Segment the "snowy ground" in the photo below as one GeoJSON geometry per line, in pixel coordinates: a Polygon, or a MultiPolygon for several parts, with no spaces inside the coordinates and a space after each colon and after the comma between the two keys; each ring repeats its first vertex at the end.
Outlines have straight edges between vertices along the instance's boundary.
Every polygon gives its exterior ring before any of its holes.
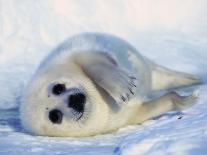
{"type": "Polygon", "coordinates": [[[150,154],[157,155],[161,154],[178,155],[203,155],[207,153],[207,104],[207,87],[206,83],[207,79],[207,12],[206,10],[207,4],[206,0],[155,0],[129,0],[125,1],[115,0],[78,1],[79,0],[23,0],[19,1],[11,0],[4,1],[0,0],[0,96],[0,154],[3,155],[29,154],[33,155],[48,154],[54,155],[75,154],[102,154],[131,155],[150,154]],[[131,126],[121,129],[115,133],[88,138],[79,139],[67,138],[53,138],[32,136],[22,131],[18,117],[18,107],[23,90],[26,84],[35,70],[39,63],[50,50],[69,36],[84,31],[95,31],[112,33],[126,39],[139,49],[141,53],[158,63],[177,70],[195,74],[203,78],[204,84],[198,87],[200,93],[200,97],[197,105],[186,111],[182,114],[178,113],[171,113],[164,115],[157,119],[148,121],[140,126],[131,126]]]}

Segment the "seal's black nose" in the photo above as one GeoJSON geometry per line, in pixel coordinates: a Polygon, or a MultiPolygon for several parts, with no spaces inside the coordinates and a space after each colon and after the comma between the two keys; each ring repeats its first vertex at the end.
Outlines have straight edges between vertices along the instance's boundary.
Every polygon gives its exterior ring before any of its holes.
{"type": "Polygon", "coordinates": [[[61,124],[62,122],[63,113],[59,110],[57,109],[53,109],[55,110],[51,110],[49,113],[49,118],[52,123],[57,124],[61,124]]]}
{"type": "Polygon", "coordinates": [[[80,112],[84,112],[84,108],[86,100],[86,98],[85,94],[81,93],[75,93],[77,94],[73,94],[69,96],[68,103],[68,107],[72,108],[76,111],[82,113],[80,112]]]}

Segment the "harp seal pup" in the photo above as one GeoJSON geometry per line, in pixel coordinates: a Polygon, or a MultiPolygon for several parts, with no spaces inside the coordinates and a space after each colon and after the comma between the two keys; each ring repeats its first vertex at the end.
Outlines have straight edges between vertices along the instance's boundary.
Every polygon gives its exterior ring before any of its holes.
{"type": "Polygon", "coordinates": [[[201,83],[198,77],[184,73],[176,72],[156,64],[139,54],[135,48],[127,42],[117,37],[108,34],[98,33],[83,33],[72,37],[56,48],[40,65],[31,81],[25,91],[20,108],[21,122],[26,131],[32,134],[45,136],[80,137],[96,135],[110,132],[127,125],[136,124],[169,111],[182,110],[191,106],[196,102],[198,96],[195,92],[188,96],[181,96],[174,92],[169,91],[163,96],[149,100],[148,96],[154,91],[165,90],[169,90],[180,87],[188,86],[201,83]]]}

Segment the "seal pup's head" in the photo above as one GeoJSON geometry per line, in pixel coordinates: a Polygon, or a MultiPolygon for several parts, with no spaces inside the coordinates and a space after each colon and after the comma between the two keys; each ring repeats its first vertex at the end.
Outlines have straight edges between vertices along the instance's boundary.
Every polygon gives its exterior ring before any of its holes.
{"type": "Polygon", "coordinates": [[[72,64],[64,64],[67,62],[62,62],[61,64],[57,64],[53,65],[49,64],[44,67],[37,72],[32,80],[29,85],[23,98],[22,103],[20,107],[20,112],[21,116],[22,124],[26,130],[31,133],[36,135],[53,136],[65,136],[78,137],[94,135],[101,132],[106,124],[103,122],[106,122],[108,118],[108,108],[104,102],[101,95],[98,92],[92,81],[80,70],[79,66],[72,64]]]}

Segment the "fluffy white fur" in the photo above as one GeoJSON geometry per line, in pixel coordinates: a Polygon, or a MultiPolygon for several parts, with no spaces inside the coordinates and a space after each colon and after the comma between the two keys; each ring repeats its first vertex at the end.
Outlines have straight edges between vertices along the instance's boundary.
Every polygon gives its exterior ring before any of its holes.
{"type": "Polygon", "coordinates": [[[86,33],[72,37],[58,47],[43,61],[27,88],[23,97],[20,109],[22,124],[26,131],[36,135],[55,136],[64,136],[79,137],[88,136],[110,132],[127,125],[140,123],[148,119],[159,115],[165,112],[173,110],[181,110],[194,104],[197,97],[195,94],[187,97],[182,97],[175,93],[171,92],[157,99],[150,101],[144,101],[153,90],[162,90],[195,84],[201,82],[196,77],[186,74],[172,71],[153,63],[139,54],[132,46],[125,41],[111,35],[95,33],[86,33]],[[67,107],[66,101],[68,96],[67,93],[57,96],[53,95],[51,91],[52,86],[57,83],[64,83],[67,89],[76,88],[86,92],[86,102],[83,115],[80,120],[75,120],[75,116],[72,114],[72,109],[67,107]],[[49,111],[55,108],[61,110],[64,115],[61,124],[54,124],[48,119],[49,111]]]}

